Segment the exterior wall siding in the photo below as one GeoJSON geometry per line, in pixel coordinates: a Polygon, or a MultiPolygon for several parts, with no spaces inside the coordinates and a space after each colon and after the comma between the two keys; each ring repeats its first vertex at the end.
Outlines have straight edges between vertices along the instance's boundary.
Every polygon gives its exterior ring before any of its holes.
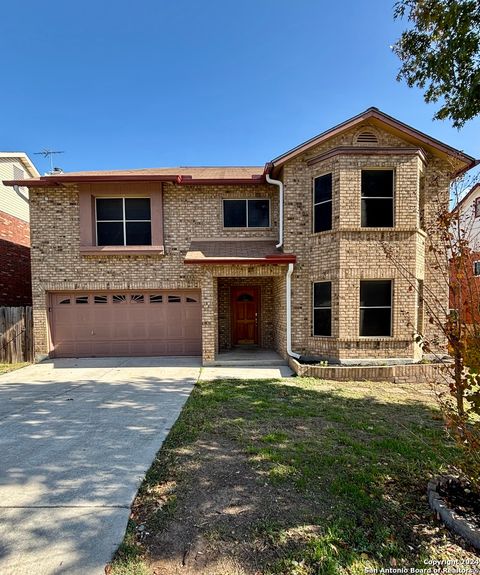
{"type": "MultiPolygon", "coordinates": [[[[29,175],[21,162],[13,158],[0,158],[0,211],[7,213],[25,222],[29,222],[29,206],[28,202],[18,194],[12,187],[8,187],[3,184],[3,180],[11,180],[15,178],[14,168],[16,168],[24,173],[24,177],[28,179],[29,175]]],[[[23,189],[22,194],[28,198],[28,191],[23,189]]]]}

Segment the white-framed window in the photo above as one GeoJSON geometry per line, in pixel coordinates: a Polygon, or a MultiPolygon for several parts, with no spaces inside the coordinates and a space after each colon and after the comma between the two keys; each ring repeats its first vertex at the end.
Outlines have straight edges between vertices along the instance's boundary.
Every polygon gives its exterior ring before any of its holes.
{"type": "Polygon", "coordinates": [[[473,275],[476,276],[480,276],[480,261],[474,261],[473,264],[473,275]]]}
{"type": "Polygon", "coordinates": [[[332,332],[332,283],[329,281],[313,282],[313,336],[331,336],[332,332]]]}
{"type": "Polygon", "coordinates": [[[313,232],[315,233],[330,230],[332,229],[332,172],[318,177],[314,178],[313,185],[313,232]]]}
{"type": "Polygon", "coordinates": [[[360,321],[359,332],[360,336],[379,337],[390,337],[392,334],[392,280],[366,280],[360,282],[360,321]]]}
{"type": "Polygon", "coordinates": [[[152,241],[151,224],[151,211],[150,198],[124,198],[96,197],[95,202],[96,226],[96,242],[97,246],[130,245],[151,245],[152,241]]]}
{"type": "Polygon", "coordinates": [[[361,171],[361,227],[394,227],[394,170],[390,169],[366,169],[361,171]]]}
{"type": "Polygon", "coordinates": [[[268,198],[260,199],[255,198],[251,199],[223,199],[223,226],[226,228],[266,228],[270,227],[270,201],[268,198]]]}

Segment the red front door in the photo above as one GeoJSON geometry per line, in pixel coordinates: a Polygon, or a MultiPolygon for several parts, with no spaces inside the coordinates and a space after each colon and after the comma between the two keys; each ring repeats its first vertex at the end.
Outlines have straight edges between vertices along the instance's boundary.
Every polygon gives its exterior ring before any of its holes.
{"type": "Polygon", "coordinates": [[[233,345],[245,345],[258,344],[258,314],[259,310],[258,287],[245,287],[243,288],[232,288],[232,341],[233,345]]]}

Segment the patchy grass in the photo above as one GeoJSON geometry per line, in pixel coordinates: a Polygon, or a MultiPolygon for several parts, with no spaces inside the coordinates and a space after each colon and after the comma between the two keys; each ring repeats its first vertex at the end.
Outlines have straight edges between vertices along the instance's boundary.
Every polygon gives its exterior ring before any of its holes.
{"type": "Polygon", "coordinates": [[[0,375],[4,374],[5,373],[19,369],[28,365],[31,365],[27,362],[21,362],[19,363],[0,363],[0,375]]]}
{"type": "Polygon", "coordinates": [[[131,527],[125,541],[132,547],[132,554],[124,549],[112,566],[112,575],[162,574],[241,575],[297,575],[364,574],[366,568],[399,567],[425,567],[428,559],[460,559],[477,557],[435,521],[426,499],[426,482],[430,476],[446,470],[459,458],[456,448],[446,437],[431,391],[419,387],[372,383],[336,383],[304,378],[281,380],[199,382],[148,473],[134,504],[131,527]],[[134,567],[129,571],[124,567],[130,559],[134,567]]]}

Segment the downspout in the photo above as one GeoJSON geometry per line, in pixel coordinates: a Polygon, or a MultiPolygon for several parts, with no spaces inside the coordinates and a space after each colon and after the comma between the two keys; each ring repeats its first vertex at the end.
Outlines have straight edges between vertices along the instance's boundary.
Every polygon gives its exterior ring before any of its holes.
{"type": "MultiPolygon", "coordinates": [[[[292,351],[291,346],[291,315],[291,278],[294,267],[293,263],[289,263],[286,278],[286,340],[286,348],[287,354],[295,359],[299,359],[301,355],[292,351]]],[[[271,178],[267,172],[266,174],[266,179],[267,183],[278,186],[279,190],[279,242],[276,246],[277,249],[283,247],[284,221],[284,187],[282,181],[271,178]]]]}
{"type": "Polygon", "coordinates": [[[278,186],[279,190],[279,242],[276,246],[277,249],[283,246],[283,230],[284,194],[284,189],[283,182],[279,180],[272,179],[268,173],[266,175],[266,181],[270,184],[278,186]]]}
{"type": "Polygon", "coordinates": [[[18,185],[14,185],[13,188],[16,194],[27,203],[29,203],[29,198],[22,192],[21,191],[19,186],[18,185]]]}
{"type": "Polygon", "coordinates": [[[294,267],[294,263],[289,263],[286,278],[286,305],[287,339],[286,346],[287,354],[295,359],[299,359],[301,357],[300,354],[293,352],[291,346],[291,315],[292,317],[291,308],[291,278],[293,271],[294,267]]]}

